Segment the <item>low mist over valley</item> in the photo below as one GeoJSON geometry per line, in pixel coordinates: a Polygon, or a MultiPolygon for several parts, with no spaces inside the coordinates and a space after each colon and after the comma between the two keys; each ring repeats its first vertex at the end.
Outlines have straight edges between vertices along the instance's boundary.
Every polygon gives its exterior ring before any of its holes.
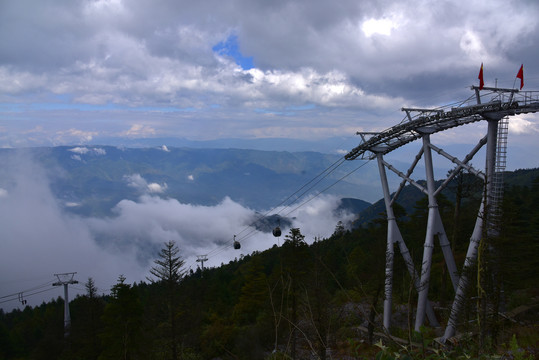
{"type": "MultiPolygon", "coordinates": [[[[300,227],[308,242],[331,235],[339,221],[349,225],[357,215],[357,211],[368,206],[369,202],[349,199],[343,208],[341,198],[360,197],[374,199],[377,193],[376,184],[366,174],[339,180],[360,164],[354,163],[346,164],[320,178],[315,178],[338,160],[340,156],[309,152],[294,153],[284,152],[226,149],[152,148],[120,148],[108,146],[77,147],[65,147],[0,150],[0,165],[4,171],[0,176],[0,225],[4,250],[1,257],[3,292],[16,292],[25,281],[51,277],[55,273],[77,271],[79,279],[94,278],[101,292],[107,292],[120,274],[124,274],[129,282],[145,280],[148,269],[163,243],[170,240],[177,241],[188,268],[197,269],[196,255],[210,254],[207,266],[216,266],[257,250],[269,248],[281,240],[271,235],[271,229],[279,224],[285,234],[289,227],[300,227]],[[232,250],[231,243],[235,234],[243,238],[241,250],[232,250]],[[261,226],[259,219],[272,214],[279,215],[261,226]]],[[[35,304],[58,295],[55,290],[29,300],[35,304]]]]}

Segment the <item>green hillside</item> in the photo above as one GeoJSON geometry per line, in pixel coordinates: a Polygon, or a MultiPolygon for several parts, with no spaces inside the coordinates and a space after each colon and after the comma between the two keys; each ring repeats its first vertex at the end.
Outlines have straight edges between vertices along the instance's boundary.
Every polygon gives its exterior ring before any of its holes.
{"type": "MultiPolygon", "coordinates": [[[[427,326],[420,334],[412,332],[409,326],[417,295],[410,287],[411,280],[399,255],[395,259],[393,335],[403,340],[403,344],[385,337],[380,326],[383,297],[386,231],[383,220],[377,219],[350,232],[337,228],[332,236],[307,245],[300,229],[290,229],[283,245],[245,256],[218,267],[181,274],[180,279],[161,271],[161,277],[149,276],[154,282],[131,284],[120,275],[109,296],[98,296],[89,279],[86,284],[87,294],[71,301],[72,326],[69,336],[64,340],[62,325],[63,301],[59,299],[37,307],[0,313],[0,359],[171,359],[175,353],[181,359],[360,359],[381,358],[446,359],[483,358],[536,358],[539,353],[539,337],[537,333],[539,292],[536,277],[539,272],[539,209],[536,205],[539,195],[538,169],[508,173],[503,208],[504,214],[499,238],[486,239],[478,265],[470,275],[473,279],[459,324],[459,338],[440,349],[433,340],[440,332],[427,326]]],[[[462,204],[460,220],[454,220],[454,201],[447,195],[441,214],[460,270],[477,210],[473,191],[462,204]]],[[[434,303],[437,316],[444,324],[453,294],[440,250],[435,247],[429,296],[434,303]]],[[[417,266],[421,263],[424,236],[425,206],[415,206],[399,219],[400,228],[417,266]]],[[[181,265],[181,256],[165,244],[154,268],[166,270],[167,264],[181,265]]],[[[424,201],[416,196],[415,203],[424,201]]]]}

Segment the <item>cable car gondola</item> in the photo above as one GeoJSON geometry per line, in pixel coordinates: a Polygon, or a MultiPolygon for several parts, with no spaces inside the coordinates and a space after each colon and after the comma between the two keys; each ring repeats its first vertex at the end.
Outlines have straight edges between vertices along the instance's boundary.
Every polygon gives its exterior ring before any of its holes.
{"type": "Polygon", "coordinates": [[[241,246],[240,242],[236,240],[236,235],[234,235],[234,239],[233,246],[235,250],[237,250],[241,248],[241,246]]]}
{"type": "Polygon", "coordinates": [[[276,226],[273,230],[273,236],[275,237],[279,237],[281,236],[280,221],[278,218],[278,223],[277,228],[276,226]]]}

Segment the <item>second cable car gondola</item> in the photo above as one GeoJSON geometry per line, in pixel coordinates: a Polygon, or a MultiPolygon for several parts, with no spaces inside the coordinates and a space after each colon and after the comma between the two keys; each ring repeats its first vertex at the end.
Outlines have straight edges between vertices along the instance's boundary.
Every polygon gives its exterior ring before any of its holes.
{"type": "Polygon", "coordinates": [[[234,235],[234,240],[233,245],[234,249],[238,250],[239,248],[240,250],[241,246],[240,242],[236,240],[236,235],[234,235]]]}
{"type": "Polygon", "coordinates": [[[280,221],[278,218],[278,222],[277,227],[274,228],[272,233],[273,233],[274,238],[275,237],[279,237],[281,236],[280,221]]]}

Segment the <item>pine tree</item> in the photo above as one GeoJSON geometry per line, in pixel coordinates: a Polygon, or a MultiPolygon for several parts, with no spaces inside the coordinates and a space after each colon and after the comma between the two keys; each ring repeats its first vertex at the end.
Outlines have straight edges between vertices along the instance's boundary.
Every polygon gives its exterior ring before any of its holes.
{"type": "Polygon", "coordinates": [[[285,241],[282,247],[283,251],[283,269],[287,279],[288,287],[288,301],[289,315],[288,320],[290,327],[291,358],[296,360],[296,349],[297,347],[296,330],[298,326],[298,305],[300,294],[300,285],[307,272],[306,268],[309,260],[308,246],[304,240],[305,236],[301,234],[300,228],[291,228],[290,233],[285,236],[285,241]]]}
{"type": "Polygon", "coordinates": [[[177,340],[178,326],[179,304],[177,292],[181,281],[185,272],[183,269],[184,262],[179,254],[180,251],[175,242],[171,240],[165,243],[159,254],[159,258],[154,261],[155,266],[150,269],[150,274],[155,278],[148,278],[152,283],[156,283],[161,286],[164,291],[166,302],[167,312],[165,326],[168,340],[167,343],[170,353],[171,359],[176,360],[178,357],[178,344],[177,340]]]}
{"type": "Polygon", "coordinates": [[[105,306],[103,299],[97,295],[98,290],[93,279],[90,277],[85,285],[86,293],[84,296],[79,296],[75,298],[71,304],[73,321],[70,339],[72,343],[71,350],[73,353],[68,356],[63,356],[66,358],[75,358],[93,360],[97,359],[101,351],[101,346],[98,335],[102,328],[101,315],[102,317],[105,306]]]}
{"type": "Polygon", "coordinates": [[[184,275],[183,268],[184,262],[179,254],[179,249],[173,240],[166,242],[164,248],[162,248],[159,254],[159,258],[154,261],[155,266],[150,269],[150,274],[156,278],[148,278],[149,281],[153,283],[157,282],[164,284],[168,287],[176,287],[180,282],[184,275]]]}
{"type": "Polygon", "coordinates": [[[101,334],[101,338],[104,346],[104,352],[101,354],[100,359],[129,359],[136,358],[140,350],[142,337],[142,321],[143,309],[136,289],[125,283],[126,278],[122,275],[119,276],[117,284],[112,287],[111,292],[111,301],[107,304],[102,318],[104,325],[104,329],[101,334]]]}

